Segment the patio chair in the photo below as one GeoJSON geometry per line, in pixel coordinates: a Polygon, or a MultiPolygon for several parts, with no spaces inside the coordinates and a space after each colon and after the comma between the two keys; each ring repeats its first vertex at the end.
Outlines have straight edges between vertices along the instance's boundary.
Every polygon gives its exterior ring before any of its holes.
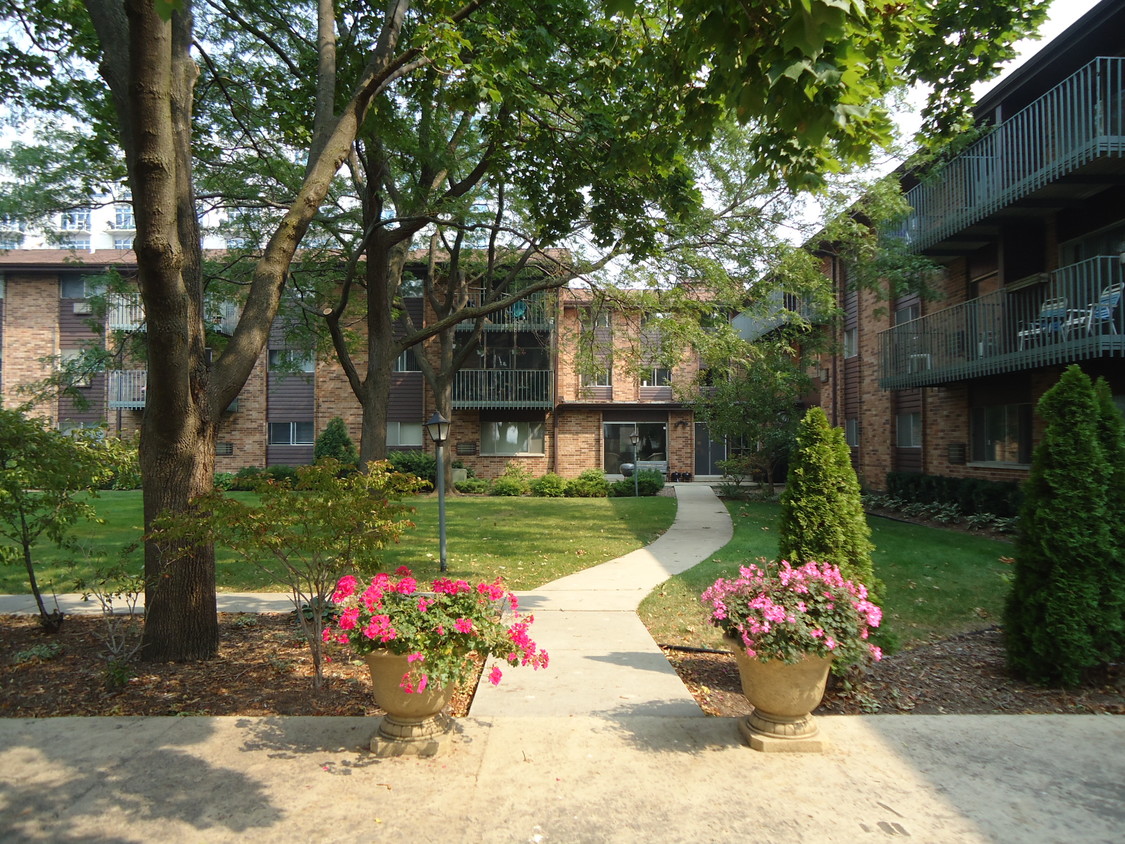
{"type": "Polygon", "coordinates": [[[1024,327],[1017,332],[1018,348],[1022,351],[1026,345],[1036,341],[1050,339],[1054,336],[1062,337],[1064,326],[1069,323],[1066,299],[1062,297],[1046,299],[1041,306],[1037,318],[1026,323],[1024,327]]]}
{"type": "Polygon", "coordinates": [[[1125,282],[1116,282],[1105,286],[1098,299],[1087,307],[1073,312],[1065,326],[1066,332],[1083,326],[1088,334],[1101,333],[1108,327],[1109,333],[1115,334],[1119,333],[1115,316],[1121,302],[1125,282]]]}

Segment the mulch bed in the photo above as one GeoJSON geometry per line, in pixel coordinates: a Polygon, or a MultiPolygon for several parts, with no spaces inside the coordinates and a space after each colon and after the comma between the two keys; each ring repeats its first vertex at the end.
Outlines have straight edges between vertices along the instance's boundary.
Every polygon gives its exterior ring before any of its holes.
{"type": "MultiPolygon", "coordinates": [[[[1015,680],[1007,673],[1002,635],[997,627],[925,644],[883,659],[864,674],[844,679],[832,678],[824,700],[817,712],[843,714],[1005,714],[1040,713],[1125,714],[1125,673],[1119,665],[1088,687],[1070,690],[1046,689],[1015,680]]],[[[665,648],[665,653],[704,710],[712,715],[735,716],[751,711],[741,692],[737,666],[730,654],[694,653],[665,648]]]]}
{"type": "MultiPolygon", "coordinates": [[[[366,663],[339,654],[323,668],[328,683],[318,692],[313,689],[312,660],[294,614],[220,614],[220,652],[215,660],[176,664],[133,664],[133,676],[118,684],[107,681],[107,652],[103,638],[104,622],[96,616],[67,616],[59,634],[43,634],[34,616],[0,616],[0,717],[19,717],[134,715],[306,715],[361,716],[382,714],[373,701],[366,663]]],[[[451,706],[455,714],[465,714],[472,699],[471,689],[457,693],[451,706]]]]}

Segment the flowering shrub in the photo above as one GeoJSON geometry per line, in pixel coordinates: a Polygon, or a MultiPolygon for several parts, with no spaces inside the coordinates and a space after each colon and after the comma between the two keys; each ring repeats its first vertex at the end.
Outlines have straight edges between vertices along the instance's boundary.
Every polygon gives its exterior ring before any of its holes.
{"type": "MultiPolygon", "coordinates": [[[[336,618],[323,632],[324,641],[350,645],[357,653],[364,654],[383,648],[408,657],[411,668],[403,677],[401,687],[408,692],[422,692],[431,684],[444,685],[461,681],[475,669],[471,654],[484,658],[495,656],[514,666],[548,667],[548,653],[539,649],[527,634],[534,617],[519,615],[516,595],[506,590],[501,581],[471,585],[463,580],[435,579],[428,590],[421,591],[409,568],[399,567],[396,578],[380,572],[364,588],[353,575],[341,578],[332,597],[336,618]],[[509,621],[503,614],[509,606],[515,617],[509,621]]],[[[487,679],[495,685],[500,682],[502,670],[494,665],[487,679]]]]}
{"type": "Polygon", "coordinates": [[[741,642],[748,655],[764,662],[775,659],[788,663],[798,663],[806,654],[835,657],[844,664],[856,662],[869,657],[878,660],[882,655],[879,648],[868,642],[870,629],[879,625],[882,614],[880,608],[868,600],[866,587],[845,580],[836,566],[811,561],[795,568],[786,561],[768,563],[761,559],[764,568],[753,564],[740,568],[740,577],[729,580],[720,578],[702,594],[701,601],[712,609],[711,622],[728,636],[741,642]]]}

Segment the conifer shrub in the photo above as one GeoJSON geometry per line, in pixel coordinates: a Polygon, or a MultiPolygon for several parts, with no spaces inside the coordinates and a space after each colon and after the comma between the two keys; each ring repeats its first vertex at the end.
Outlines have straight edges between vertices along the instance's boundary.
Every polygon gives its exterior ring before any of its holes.
{"type": "Polygon", "coordinates": [[[329,458],[339,461],[347,469],[358,464],[358,452],[353,441],[348,433],[343,419],[337,416],[332,419],[317,439],[314,446],[314,458],[318,461],[322,459],[329,458]]]}
{"type": "Polygon", "coordinates": [[[1046,424],[1042,440],[1034,451],[1016,538],[1014,578],[1005,609],[1004,626],[1009,668],[1018,676],[1043,685],[1073,686],[1082,682],[1091,670],[1115,659],[1120,637],[1112,632],[1120,629],[1120,579],[1114,570],[1120,565],[1109,521],[1111,510],[1108,498],[1114,475],[1102,439],[1106,434],[1098,399],[1089,377],[1072,365],[1041,399],[1036,409],[1046,424]]]}
{"type": "Polygon", "coordinates": [[[577,477],[569,480],[566,486],[566,497],[572,497],[591,498],[608,497],[609,485],[601,469],[587,469],[577,477]]]}
{"type": "Polygon", "coordinates": [[[566,484],[566,480],[556,473],[549,472],[531,482],[530,486],[532,495],[536,497],[561,497],[565,496],[566,484]]]}
{"type": "Polygon", "coordinates": [[[812,406],[798,425],[795,448],[791,453],[787,485],[780,497],[779,553],[781,557],[795,564],[812,561],[832,563],[840,569],[845,579],[865,585],[878,604],[883,586],[875,576],[871,553],[873,549],[870,531],[862,505],[860,486],[850,459],[850,452],[842,429],[831,427],[822,408],[812,406]]]}
{"type": "Polygon", "coordinates": [[[1119,565],[1109,565],[1107,574],[1106,617],[1109,627],[1106,632],[1114,638],[1110,659],[1117,662],[1125,660],[1125,563],[1120,562],[1125,560],[1125,417],[1115,404],[1110,386],[1103,377],[1095,381],[1095,391],[1099,406],[1099,436],[1110,470],[1110,476],[1107,491],[1107,520],[1113,544],[1113,558],[1119,561],[1119,565]]]}

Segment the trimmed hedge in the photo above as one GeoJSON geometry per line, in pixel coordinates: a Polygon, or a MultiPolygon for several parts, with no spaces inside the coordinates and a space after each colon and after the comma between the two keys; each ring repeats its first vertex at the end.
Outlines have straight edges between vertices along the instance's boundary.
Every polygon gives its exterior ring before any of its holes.
{"type": "Polygon", "coordinates": [[[1022,501],[1022,491],[1018,483],[966,478],[957,478],[907,472],[889,472],[886,477],[887,494],[906,501],[924,504],[956,504],[965,515],[988,514],[1008,518],[1018,515],[1022,501]]]}

